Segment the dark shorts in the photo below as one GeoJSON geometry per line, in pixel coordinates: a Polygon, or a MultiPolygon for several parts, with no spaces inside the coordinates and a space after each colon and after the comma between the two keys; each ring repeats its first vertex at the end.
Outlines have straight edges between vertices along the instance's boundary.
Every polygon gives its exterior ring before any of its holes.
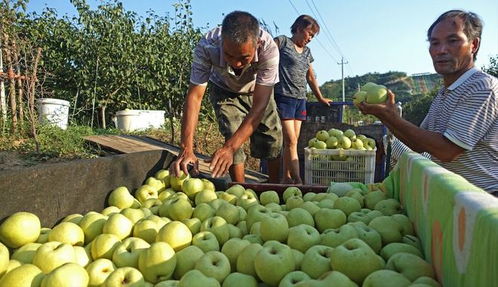
{"type": "Polygon", "coordinates": [[[275,95],[275,98],[279,114],[281,120],[299,120],[303,121],[306,120],[306,99],[300,99],[279,95],[275,95]]]}
{"type": "MultiPolygon", "coordinates": [[[[252,94],[238,94],[230,92],[220,88],[214,84],[210,83],[210,99],[215,111],[220,131],[227,141],[237,130],[251,109],[253,100],[252,94]]],[[[261,159],[272,159],[277,158],[280,154],[282,143],[282,133],[280,120],[276,108],[275,101],[272,94],[264,115],[259,125],[250,138],[250,148],[251,156],[261,159]]],[[[233,164],[239,164],[244,162],[246,157],[241,147],[234,153],[233,164]]]]}

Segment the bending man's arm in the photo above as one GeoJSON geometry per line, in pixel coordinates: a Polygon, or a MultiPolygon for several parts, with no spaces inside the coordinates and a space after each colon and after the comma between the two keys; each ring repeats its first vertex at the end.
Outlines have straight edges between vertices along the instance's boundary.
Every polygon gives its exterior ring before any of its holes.
{"type": "Polygon", "coordinates": [[[370,114],[375,116],[385,124],[398,139],[413,150],[420,153],[427,152],[436,158],[443,162],[450,162],[454,160],[466,150],[445,138],[442,134],[422,129],[400,117],[396,111],[395,100],[394,102],[395,95],[390,91],[388,91],[388,101],[384,104],[373,104],[359,103],[358,108],[365,114],[370,114]]]}
{"type": "Polygon", "coordinates": [[[198,160],[194,153],[193,144],[195,131],[198,121],[198,117],[201,105],[202,99],[206,89],[206,85],[198,85],[190,84],[183,109],[183,113],[181,129],[181,151],[176,161],[172,163],[170,171],[173,175],[178,176],[182,170],[185,174],[189,174],[187,168],[189,164],[194,164],[194,171],[198,171],[198,160]]]}
{"type": "Polygon", "coordinates": [[[249,112],[237,130],[230,139],[227,140],[222,148],[218,149],[214,154],[211,160],[210,168],[214,177],[222,176],[227,173],[229,168],[233,162],[233,155],[235,151],[241,147],[244,144],[257,128],[263,117],[270,99],[271,93],[273,89],[273,86],[267,86],[256,84],[253,96],[253,104],[249,112]]]}

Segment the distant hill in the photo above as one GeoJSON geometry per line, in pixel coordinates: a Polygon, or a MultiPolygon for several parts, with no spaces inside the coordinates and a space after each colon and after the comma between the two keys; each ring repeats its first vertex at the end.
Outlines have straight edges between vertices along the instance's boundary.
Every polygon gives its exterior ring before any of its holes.
{"type": "MultiPolygon", "coordinates": [[[[414,74],[410,76],[403,72],[390,72],[386,73],[369,73],[361,76],[349,77],[345,79],[345,92],[346,101],[352,101],[352,95],[363,85],[368,82],[372,82],[384,85],[394,92],[396,95],[396,101],[400,101],[404,103],[414,100],[420,96],[427,94],[441,85],[441,76],[437,74],[426,73],[422,74],[414,74]]],[[[333,80],[324,83],[320,88],[323,95],[336,101],[342,101],[342,80],[333,80]]],[[[314,97],[310,94],[309,99],[314,102],[314,97]]]]}

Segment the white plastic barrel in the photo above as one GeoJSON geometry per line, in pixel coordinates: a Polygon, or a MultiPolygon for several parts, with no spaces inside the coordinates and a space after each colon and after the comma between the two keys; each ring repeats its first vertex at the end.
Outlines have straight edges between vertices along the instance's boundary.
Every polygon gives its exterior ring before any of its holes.
{"type": "Polygon", "coordinates": [[[37,100],[38,106],[38,110],[39,118],[40,122],[45,123],[49,123],[57,126],[64,130],[67,129],[68,121],[69,109],[70,103],[65,100],[50,98],[42,98],[37,100]]]}
{"type": "Polygon", "coordinates": [[[165,110],[123,110],[116,113],[116,121],[115,121],[117,128],[126,131],[131,131],[142,130],[150,128],[160,128],[165,122],[164,118],[165,110]]]}

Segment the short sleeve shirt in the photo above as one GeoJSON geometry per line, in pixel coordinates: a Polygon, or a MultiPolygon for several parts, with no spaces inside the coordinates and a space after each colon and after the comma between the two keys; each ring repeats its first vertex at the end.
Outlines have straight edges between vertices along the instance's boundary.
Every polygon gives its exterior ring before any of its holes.
{"type": "Polygon", "coordinates": [[[455,160],[450,162],[441,162],[435,158],[432,159],[445,168],[462,176],[475,185],[484,189],[489,192],[498,192],[498,79],[477,69],[473,68],[465,73],[451,85],[447,88],[441,89],[435,98],[426,117],[422,123],[420,128],[443,134],[446,138],[466,151],[455,160]]]}
{"type": "Polygon", "coordinates": [[[244,68],[240,75],[236,75],[228,63],[224,61],[222,39],[221,33],[222,28],[218,27],[208,32],[199,42],[194,50],[193,61],[191,69],[190,82],[196,85],[206,85],[208,81],[211,81],[222,89],[235,93],[242,94],[253,93],[255,84],[267,86],[272,86],[279,81],[278,73],[279,52],[277,47],[270,34],[260,28],[260,41],[254,58],[252,62],[244,68]]]}
{"type": "Polygon", "coordinates": [[[307,46],[304,46],[302,53],[298,53],[292,40],[288,37],[283,35],[277,37],[279,44],[280,55],[279,72],[280,81],[275,86],[275,94],[300,99],[306,99],[307,84],[306,75],[311,63],[314,61],[311,51],[307,46]]]}

